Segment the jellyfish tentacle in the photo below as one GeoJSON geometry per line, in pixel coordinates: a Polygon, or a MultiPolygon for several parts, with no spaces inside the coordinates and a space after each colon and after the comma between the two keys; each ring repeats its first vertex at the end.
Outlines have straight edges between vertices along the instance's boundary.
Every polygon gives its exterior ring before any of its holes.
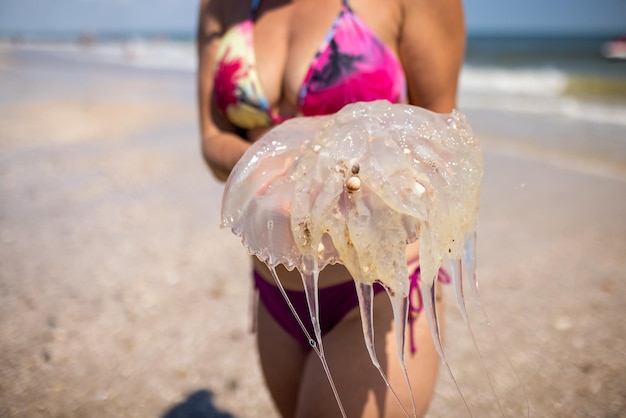
{"type": "Polygon", "coordinates": [[[289,298],[274,268],[271,268],[270,271],[282,295],[299,325],[309,341],[309,342],[321,361],[323,367],[335,398],[343,418],[347,418],[347,416],[333,379],[325,357],[323,352],[323,348],[321,344],[321,334],[317,341],[313,339],[307,330],[289,298]]]}
{"type": "Polygon", "coordinates": [[[405,360],[405,350],[406,328],[408,320],[409,308],[409,296],[403,297],[397,293],[393,293],[388,289],[386,289],[392,306],[393,312],[395,333],[399,364],[400,364],[410,395],[413,414],[414,418],[417,418],[417,411],[411,383],[409,378],[405,360]]]}
{"type": "Polygon", "coordinates": [[[363,333],[365,344],[373,364],[378,369],[380,367],[375,350],[374,343],[373,305],[373,285],[369,284],[361,283],[355,280],[356,291],[359,303],[363,333]]]}
{"type": "Polygon", "coordinates": [[[459,386],[446,358],[441,339],[440,327],[436,307],[436,277],[433,277],[430,282],[422,282],[422,291],[424,306],[424,310],[434,343],[437,351],[444,366],[455,386],[459,394],[470,417],[473,417],[471,410],[459,386]]]}
{"type": "Polygon", "coordinates": [[[319,271],[317,268],[317,260],[307,257],[309,260],[304,265],[310,265],[308,269],[301,273],[308,308],[314,331],[316,341],[319,348],[320,354],[324,354],[319,316],[319,290],[318,286],[319,276],[319,271]]]}
{"type": "MultiPolygon", "coordinates": [[[[476,239],[477,235],[475,231],[465,238],[463,246],[463,255],[467,267],[469,284],[476,303],[482,307],[479,295],[479,289],[477,277],[476,252],[476,239]]],[[[489,319],[483,309],[487,323],[489,323],[489,319]]]]}
{"type": "Polygon", "coordinates": [[[381,367],[377,357],[374,341],[373,305],[374,292],[373,291],[373,284],[367,284],[359,282],[355,280],[355,284],[358,298],[365,344],[371,359],[372,363],[378,371],[386,385],[389,389],[400,407],[407,418],[409,418],[409,415],[405,408],[381,367]]]}
{"type": "Polygon", "coordinates": [[[462,317],[465,323],[468,324],[468,316],[465,301],[463,286],[463,274],[462,261],[459,259],[454,259],[449,262],[452,279],[457,305],[462,315],[462,317]]]}
{"type": "Polygon", "coordinates": [[[319,350],[317,346],[316,340],[313,339],[308,331],[305,326],[288,296],[273,266],[270,270],[271,274],[274,279],[277,286],[280,292],[299,325],[313,349],[317,352],[319,350]]]}
{"type": "Polygon", "coordinates": [[[455,292],[457,295],[457,301],[461,301],[462,305],[463,320],[467,327],[474,347],[478,355],[482,370],[486,376],[492,393],[494,396],[501,416],[505,416],[499,399],[496,392],[491,376],[488,371],[483,356],[479,347],[465,306],[465,302],[463,292],[463,279],[465,275],[471,282],[475,280],[471,277],[476,277],[475,265],[471,260],[473,254],[469,254],[466,252],[464,246],[464,253],[462,259],[452,261],[451,265],[455,266],[453,270],[453,281],[455,285],[455,292]]]}
{"type": "MultiPolygon", "coordinates": [[[[526,417],[530,416],[530,409],[528,393],[519,376],[511,360],[506,352],[502,347],[504,347],[498,335],[493,329],[486,310],[480,301],[478,290],[477,270],[476,261],[476,244],[477,234],[474,232],[466,237],[463,250],[463,258],[465,270],[468,272],[467,276],[476,302],[480,309],[484,319],[495,340],[497,345],[504,356],[508,365],[512,371],[515,379],[523,391],[526,404],[526,417]]],[[[486,369],[482,355],[478,347],[470,325],[468,322],[468,328],[472,336],[473,342],[479,355],[482,366],[488,378],[492,393],[496,399],[501,416],[505,415],[491,378],[486,369]]]]}

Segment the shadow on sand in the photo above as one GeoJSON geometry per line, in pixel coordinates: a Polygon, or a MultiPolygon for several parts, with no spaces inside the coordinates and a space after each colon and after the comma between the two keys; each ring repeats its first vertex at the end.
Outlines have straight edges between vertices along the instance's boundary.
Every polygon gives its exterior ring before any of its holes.
{"type": "Polygon", "coordinates": [[[235,416],[228,412],[221,411],[212,404],[213,393],[207,390],[200,390],[191,394],[182,402],[175,405],[161,416],[161,418],[236,418],[235,416]]]}

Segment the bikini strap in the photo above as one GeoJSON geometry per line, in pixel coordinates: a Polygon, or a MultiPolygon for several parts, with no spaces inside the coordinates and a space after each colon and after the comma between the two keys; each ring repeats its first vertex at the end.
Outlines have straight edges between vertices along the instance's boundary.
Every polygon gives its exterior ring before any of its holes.
{"type": "Polygon", "coordinates": [[[260,5],[261,0],[253,0],[251,5],[250,14],[250,19],[253,19],[255,16],[258,9],[260,5]]]}
{"type": "Polygon", "coordinates": [[[342,5],[345,7],[352,13],[352,9],[349,4],[348,1],[349,0],[342,0],[342,5]]]}

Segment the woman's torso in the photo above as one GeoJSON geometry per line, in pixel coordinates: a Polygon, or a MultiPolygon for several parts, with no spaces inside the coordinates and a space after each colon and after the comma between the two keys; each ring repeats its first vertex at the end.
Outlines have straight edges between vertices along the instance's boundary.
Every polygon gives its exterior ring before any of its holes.
{"type": "MultiPolygon", "coordinates": [[[[384,98],[393,101],[404,101],[404,94],[389,96],[386,88],[376,91],[376,87],[391,83],[390,88],[405,90],[405,79],[398,55],[398,40],[401,23],[401,13],[399,0],[354,0],[344,3],[340,0],[300,0],[291,2],[282,0],[263,0],[258,2],[258,8],[250,15],[253,0],[232,0],[222,20],[224,34],[221,51],[218,51],[214,96],[223,116],[239,128],[245,128],[248,139],[254,140],[261,136],[272,124],[265,126],[257,121],[248,121],[253,127],[238,122],[233,114],[224,111],[226,106],[238,100],[223,92],[234,87],[230,83],[237,82],[232,72],[237,70],[245,82],[252,81],[254,85],[242,85],[253,99],[261,99],[263,107],[269,106],[274,123],[301,114],[318,114],[333,113],[351,101],[348,97],[337,98],[321,95],[307,94],[302,90],[311,86],[311,70],[321,71],[324,58],[319,57],[320,51],[332,56],[332,47],[328,45],[328,36],[336,38],[342,53],[349,51],[342,56],[344,63],[356,56],[354,77],[357,87],[351,90],[363,95],[369,100],[384,98]],[[376,75],[369,74],[369,84],[358,84],[379,61],[391,74],[380,78],[381,82],[371,82],[376,75]],[[339,107],[331,110],[314,108],[321,106],[322,102],[336,102],[339,107]],[[342,37],[335,25],[339,22],[347,26],[348,35],[342,37]],[[233,63],[251,64],[253,70],[233,69],[233,63]],[[361,57],[351,53],[350,48],[365,48],[361,57]],[[359,33],[352,33],[351,17],[355,20],[359,33]],[[366,40],[371,40],[382,48],[373,48],[366,40]],[[363,69],[363,61],[369,59],[369,69],[363,69]],[[233,32],[241,39],[233,40],[233,32]],[[311,98],[318,101],[311,106],[311,98]],[[244,52],[232,51],[235,47],[244,52]],[[244,47],[247,40],[252,45],[244,47]],[[252,55],[242,58],[243,53],[252,55]],[[302,103],[309,108],[302,109],[302,103]],[[221,71],[226,67],[225,74],[221,71]]],[[[343,86],[352,86],[345,81],[343,86]]]]}
{"type": "MultiPolygon", "coordinates": [[[[341,0],[299,0],[295,1],[273,0],[262,0],[254,15],[251,29],[252,51],[258,79],[264,98],[274,114],[288,117],[297,114],[302,86],[316,54],[343,7],[341,0]]],[[[381,42],[388,51],[398,59],[398,41],[402,16],[399,0],[352,0],[348,2],[352,11],[377,40],[381,42]]],[[[225,0],[229,10],[222,17],[225,32],[248,19],[252,0],[225,0]]],[[[320,286],[324,287],[351,279],[349,273],[341,265],[327,266],[320,276],[320,286]]],[[[288,288],[302,288],[300,276],[296,271],[290,272],[280,267],[279,272],[284,286],[288,288]]],[[[269,129],[271,125],[267,127],[257,127],[245,130],[247,139],[254,141],[269,129]]],[[[270,273],[263,263],[254,257],[254,268],[268,280],[272,280],[270,273]]],[[[417,258],[418,248],[415,243],[407,248],[407,257],[412,260],[417,258]]]]}

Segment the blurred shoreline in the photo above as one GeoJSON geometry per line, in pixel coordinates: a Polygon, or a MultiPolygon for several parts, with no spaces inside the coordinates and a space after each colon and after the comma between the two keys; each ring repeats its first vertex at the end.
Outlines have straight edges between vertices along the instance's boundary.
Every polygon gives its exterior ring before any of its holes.
{"type": "MultiPolygon", "coordinates": [[[[506,110],[519,112],[546,113],[595,122],[626,125],[626,61],[613,61],[602,58],[602,47],[607,37],[519,36],[470,36],[460,84],[460,108],[506,110]]],[[[30,36],[0,38],[0,50],[37,51],[76,61],[84,61],[146,69],[194,72],[197,66],[194,39],[188,34],[182,33],[135,36],[120,33],[100,35],[34,34],[30,36]]]]}
{"type": "MultiPolygon", "coordinates": [[[[469,41],[467,58],[460,77],[459,107],[469,118],[483,144],[505,153],[511,153],[584,171],[620,179],[626,179],[626,62],[612,62],[602,59],[599,52],[602,38],[579,38],[572,40],[559,37],[543,38],[539,37],[503,38],[479,37],[469,41]]],[[[87,66],[95,71],[144,74],[149,77],[169,73],[190,79],[195,75],[196,55],[193,42],[183,35],[176,37],[131,38],[120,36],[101,41],[96,39],[67,41],[63,38],[44,41],[0,42],[0,67],[10,65],[11,59],[22,59],[62,66],[87,66]]],[[[9,103],[20,98],[18,92],[0,97],[0,103],[9,103]]]]}

